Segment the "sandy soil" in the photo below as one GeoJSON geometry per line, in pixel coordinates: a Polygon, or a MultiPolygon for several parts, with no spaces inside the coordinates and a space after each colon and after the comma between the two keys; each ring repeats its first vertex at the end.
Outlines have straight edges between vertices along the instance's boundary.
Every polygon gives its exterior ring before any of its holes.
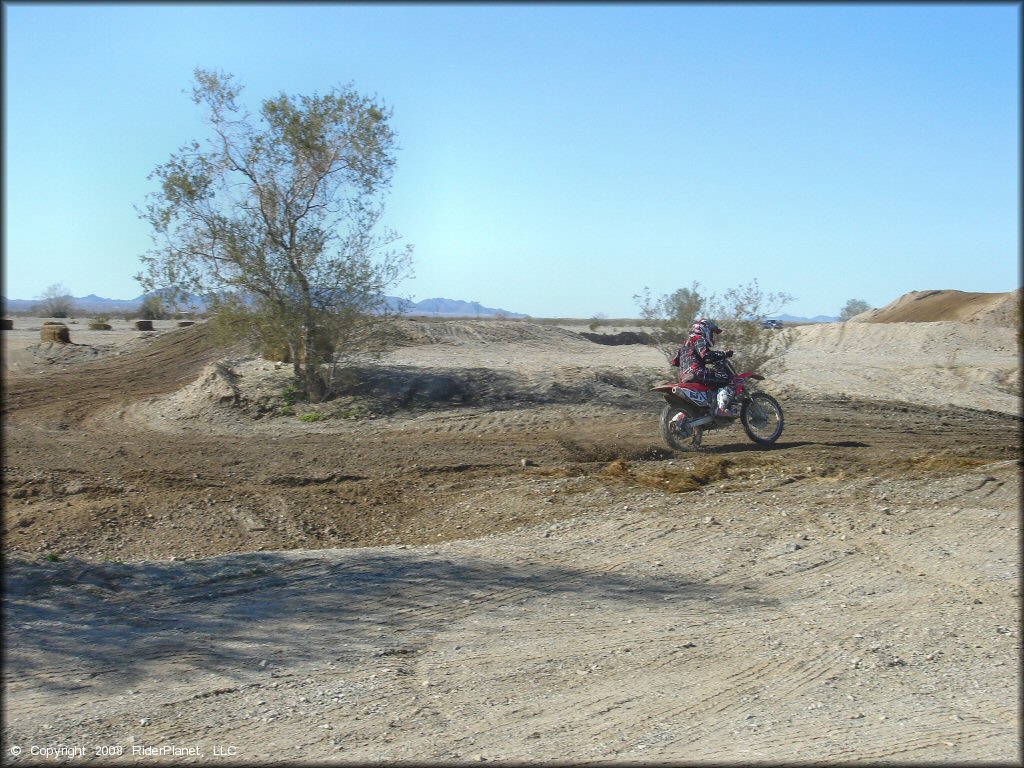
{"type": "Polygon", "coordinates": [[[774,449],[761,451],[737,429],[708,433],[702,454],[672,454],[657,439],[659,400],[646,389],[667,374],[659,353],[643,346],[594,344],[568,329],[514,321],[407,321],[407,342],[363,374],[364,388],[321,407],[286,402],[287,367],[214,348],[203,328],[159,327],[152,336],[117,328],[96,341],[72,327],[73,346],[39,346],[38,328],[4,332],[4,758],[15,762],[47,762],[40,749],[83,746],[87,759],[109,763],[616,761],[862,763],[1020,761],[1019,364],[1013,327],[942,319],[936,322],[849,323],[802,327],[780,374],[764,384],[784,402],[787,429],[774,449]],[[94,754],[103,745],[123,752],[113,758],[94,754]]]}

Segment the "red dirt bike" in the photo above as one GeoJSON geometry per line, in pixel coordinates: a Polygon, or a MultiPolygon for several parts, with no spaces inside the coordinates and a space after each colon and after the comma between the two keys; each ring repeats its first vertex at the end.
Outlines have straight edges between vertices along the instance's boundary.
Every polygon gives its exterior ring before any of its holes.
{"type": "MultiPolygon", "coordinates": [[[[731,426],[735,421],[735,417],[716,416],[715,390],[703,384],[691,383],[664,384],[652,389],[663,395],[667,403],[662,412],[660,424],[662,436],[670,447],[677,450],[690,451],[700,450],[703,431],[731,426]]],[[[731,408],[740,407],[738,417],[748,437],[756,443],[765,446],[773,444],[782,433],[784,422],[783,411],[778,402],[768,394],[753,390],[752,380],[763,380],[764,376],[751,372],[737,373],[727,358],[717,363],[730,373],[735,393],[731,408]]]]}

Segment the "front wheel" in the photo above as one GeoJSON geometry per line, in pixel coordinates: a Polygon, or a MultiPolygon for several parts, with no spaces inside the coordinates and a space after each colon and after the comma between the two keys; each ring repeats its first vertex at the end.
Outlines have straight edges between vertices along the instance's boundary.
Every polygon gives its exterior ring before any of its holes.
{"type": "Polygon", "coordinates": [[[756,443],[763,445],[772,445],[782,433],[784,422],[784,418],[782,409],[778,402],[771,396],[761,392],[755,392],[743,403],[740,414],[740,420],[749,438],[756,443]]]}
{"type": "Polygon", "coordinates": [[[664,407],[661,416],[660,424],[662,437],[671,448],[682,451],[696,451],[700,449],[703,431],[703,426],[689,427],[685,422],[696,417],[681,407],[668,404],[664,407]],[[673,420],[680,413],[684,414],[683,418],[679,423],[673,420]]]}

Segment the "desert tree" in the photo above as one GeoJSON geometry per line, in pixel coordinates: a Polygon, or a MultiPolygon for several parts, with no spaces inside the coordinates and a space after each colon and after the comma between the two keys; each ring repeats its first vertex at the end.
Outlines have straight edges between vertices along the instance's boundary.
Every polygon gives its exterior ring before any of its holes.
{"type": "Polygon", "coordinates": [[[138,311],[138,317],[142,319],[153,320],[162,320],[168,318],[168,313],[161,296],[155,292],[144,296],[138,311]]]}
{"type": "Polygon", "coordinates": [[[872,308],[867,302],[859,299],[849,299],[841,310],[839,317],[839,321],[845,321],[872,308]]]}
{"type": "Polygon", "coordinates": [[[694,282],[690,288],[683,288],[655,300],[648,289],[633,297],[640,309],[642,327],[654,344],[669,360],[686,339],[695,320],[702,316],[712,318],[723,330],[720,346],[735,349],[734,365],[750,370],[772,368],[776,373],[782,371],[784,355],[795,339],[794,330],[768,331],[760,327],[765,316],[779,312],[793,297],[785,293],[765,293],[755,278],[750,282],[727,290],[720,299],[716,294],[703,294],[699,283],[694,282]]]}
{"type": "Polygon", "coordinates": [[[62,283],[56,283],[49,286],[38,298],[40,302],[35,309],[41,317],[69,318],[74,309],[73,298],[62,283]]]}
{"type": "Polygon", "coordinates": [[[398,235],[391,230],[377,231],[395,162],[395,135],[389,123],[391,113],[379,101],[356,92],[351,85],[337,86],[324,95],[280,95],[262,100],[256,120],[238,99],[242,89],[230,74],[197,68],[192,89],[193,102],[203,110],[211,132],[203,145],[193,140],[150,174],[160,184],[139,214],[152,225],[154,248],[142,256],[143,269],[137,277],[146,290],[159,290],[173,307],[178,296],[198,295],[205,300],[216,327],[242,332],[258,346],[286,344],[299,388],[312,401],[329,396],[339,363],[357,356],[379,352],[387,340],[387,322],[395,314],[384,301],[386,292],[407,276],[411,268],[411,246],[397,248],[398,235]]]}

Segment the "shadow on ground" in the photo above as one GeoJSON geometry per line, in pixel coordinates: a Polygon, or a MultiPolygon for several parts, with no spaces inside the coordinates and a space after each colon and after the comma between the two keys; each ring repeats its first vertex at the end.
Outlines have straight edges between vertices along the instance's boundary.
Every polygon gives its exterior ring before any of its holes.
{"type": "Polygon", "coordinates": [[[154,664],[171,661],[182,673],[198,670],[242,677],[259,670],[264,659],[287,659],[288,666],[324,659],[349,659],[414,652],[436,634],[472,614],[562,597],[600,603],[661,606],[664,600],[714,600],[717,606],[762,609],[774,602],[747,587],[699,583],[669,575],[652,578],[555,566],[516,567],[477,558],[450,559],[376,550],[336,550],[318,553],[256,553],[183,562],[98,565],[74,561],[55,563],[8,563],[5,568],[5,678],[32,678],[33,685],[56,691],[80,687],[81,679],[103,676],[90,685],[115,689],[151,675],[154,664]],[[35,674],[40,669],[67,670],[67,674],[35,674]]]}

